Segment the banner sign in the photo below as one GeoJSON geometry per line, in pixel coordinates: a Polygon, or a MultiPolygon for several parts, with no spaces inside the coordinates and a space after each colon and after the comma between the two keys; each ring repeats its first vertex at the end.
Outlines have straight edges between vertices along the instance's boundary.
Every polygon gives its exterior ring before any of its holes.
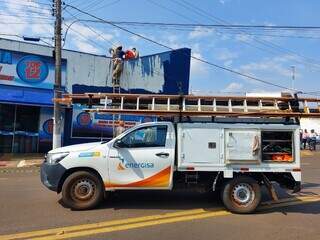
{"type": "Polygon", "coordinates": [[[92,113],[84,112],[83,109],[88,107],[78,105],[73,105],[72,128],[72,137],[86,138],[105,139],[109,139],[113,138],[114,133],[115,129],[119,126],[119,122],[122,121],[124,122],[124,128],[128,129],[129,128],[134,126],[139,123],[146,122],[156,121],[156,117],[142,116],[130,116],[126,115],[124,116],[96,113],[92,113]]]}
{"type": "MultiPolygon", "coordinates": [[[[24,53],[5,50],[0,49],[0,84],[15,86],[29,87],[36,88],[49,89],[53,89],[54,83],[55,73],[55,66],[54,59],[50,57],[37,55],[33,55],[24,53]]],[[[62,60],[62,86],[65,86],[66,80],[66,60],[62,60]]]]}
{"type": "Polygon", "coordinates": [[[53,124],[53,118],[52,120],[53,113],[53,109],[51,108],[40,108],[40,112],[39,129],[39,150],[43,150],[40,152],[44,152],[49,150],[52,148],[52,144],[53,124]]]}

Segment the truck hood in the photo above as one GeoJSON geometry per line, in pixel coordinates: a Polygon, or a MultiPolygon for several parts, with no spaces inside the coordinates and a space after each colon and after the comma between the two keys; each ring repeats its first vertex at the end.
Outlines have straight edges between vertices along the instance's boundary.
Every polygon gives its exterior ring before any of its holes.
{"type": "Polygon", "coordinates": [[[94,142],[92,143],[88,143],[72,145],[59,148],[54,149],[48,152],[49,153],[53,153],[68,152],[85,151],[92,149],[102,144],[102,142],[94,142]]]}

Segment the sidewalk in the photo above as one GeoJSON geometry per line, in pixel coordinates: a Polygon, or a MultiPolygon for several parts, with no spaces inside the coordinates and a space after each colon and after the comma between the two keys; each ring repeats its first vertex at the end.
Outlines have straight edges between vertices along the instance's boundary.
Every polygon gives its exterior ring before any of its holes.
{"type": "Polygon", "coordinates": [[[13,168],[32,167],[39,167],[42,163],[44,159],[44,154],[2,154],[4,155],[0,155],[0,169],[7,168],[13,168]]]}

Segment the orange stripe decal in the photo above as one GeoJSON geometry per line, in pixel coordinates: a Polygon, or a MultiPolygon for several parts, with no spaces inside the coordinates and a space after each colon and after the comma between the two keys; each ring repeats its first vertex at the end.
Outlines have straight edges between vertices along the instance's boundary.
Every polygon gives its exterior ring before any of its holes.
{"type": "Polygon", "coordinates": [[[170,167],[164,169],[156,174],[147,178],[136,182],[125,184],[120,184],[108,182],[105,183],[105,187],[107,188],[114,187],[167,187],[169,184],[170,180],[171,166],[168,166],[170,167]]]}

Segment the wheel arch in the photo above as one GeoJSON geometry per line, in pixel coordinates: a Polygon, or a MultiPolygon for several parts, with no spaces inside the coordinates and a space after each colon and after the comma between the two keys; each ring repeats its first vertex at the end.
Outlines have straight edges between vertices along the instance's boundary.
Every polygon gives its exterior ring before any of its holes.
{"type": "Polygon", "coordinates": [[[256,172],[257,173],[249,172],[234,172],[232,178],[225,178],[222,173],[223,172],[219,172],[222,174],[218,174],[217,177],[216,183],[215,185],[215,189],[219,190],[227,183],[232,180],[236,178],[243,177],[248,177],[254,179],[258,183],[261,185],[263,179],[262,177],[262,173],[256,172]]]}
{"type": "Polygon", "coordinates": [[[93,168],[89,167],[75,167],[67,170],[65,172],[60,179],[57,190],[57,193],[60,193],[62,189],[62,187],[67,177],[74,173],[75,172],[82,171],[86,171],[94,174],[99,178],[102,185],[103,187],[104,185],[104,183],[101,176],[97,170],[93,168]]]}

